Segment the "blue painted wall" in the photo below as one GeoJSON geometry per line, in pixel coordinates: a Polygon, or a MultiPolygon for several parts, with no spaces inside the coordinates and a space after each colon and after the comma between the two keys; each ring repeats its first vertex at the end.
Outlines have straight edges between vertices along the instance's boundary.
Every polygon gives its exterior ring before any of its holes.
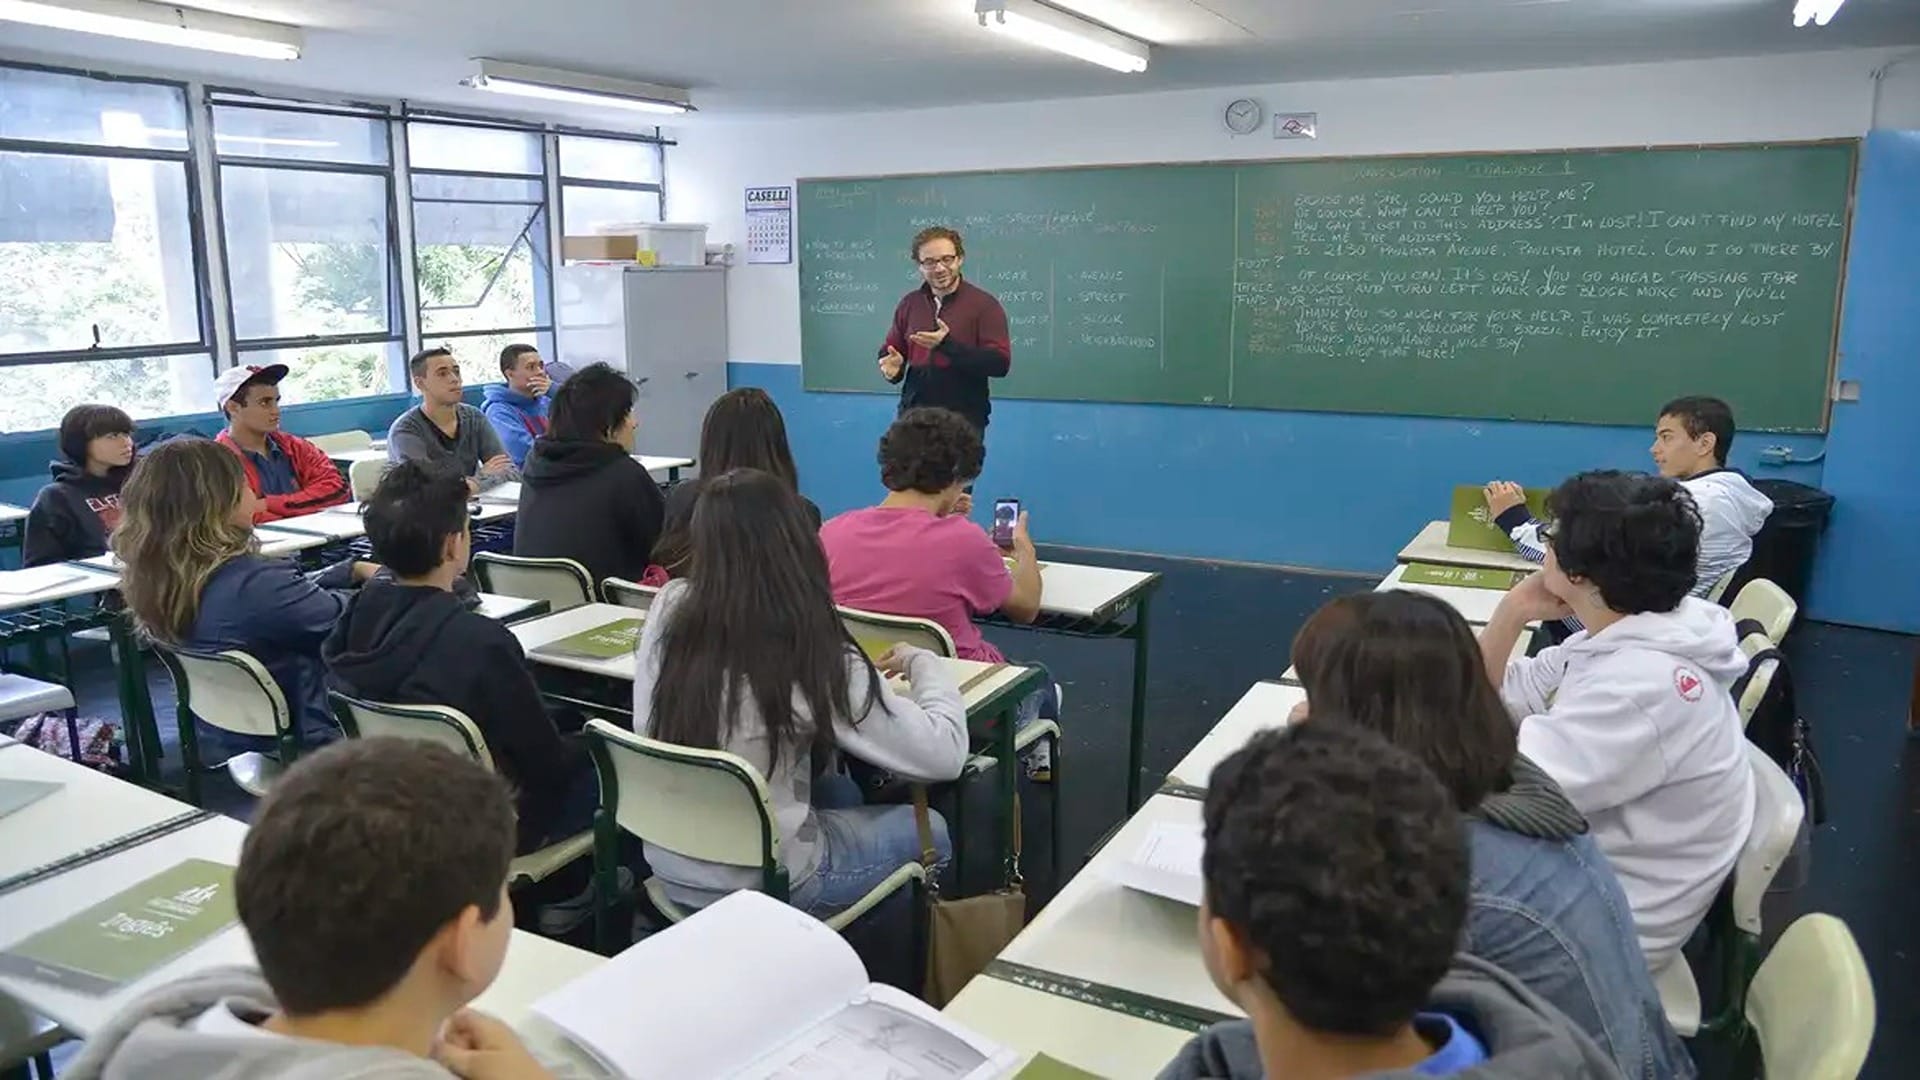
{"type": "Polygon", "coordinates": [[[1834,515],[1820,548],[1811,613],[1828,620],[1920,632],[1920,576],[1912,561],[1920,531],[1920,131],[1876,131],[1869,135],[1857,186],[1855,220],[1872,227],[1856,227],[1851,238],[1841,348],[1840,377],[1860,381],[1861,401],[1835,405],[1823,485],[1837,497],[1834,515]]]}

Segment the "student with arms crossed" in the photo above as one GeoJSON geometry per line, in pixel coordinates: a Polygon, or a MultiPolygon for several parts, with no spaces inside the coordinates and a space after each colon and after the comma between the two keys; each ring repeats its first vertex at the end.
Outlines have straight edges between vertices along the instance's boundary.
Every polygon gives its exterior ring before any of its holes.
{"type": "MultiPolygon", "coordinates": [[[[1011,570],[990,537],[966,516],[972,505],[966,488],[978,477],[985,453],[978,434],[964,418],[946,409],[913,409],[900,416],[881,439],[878,456],[882,481],[890,493],[879,505],[838,515],[820,530],[837,603],[854,609],[934,620],[948,631],[961,658],[998,663],[1006,660],[983,636],[972,618],[996,611],[1019,623],[1032,623],[1040,612],[1042,576],[1024,512],[1014,528],[1011,570]]],[[[1038,717],[1058,719],[1060,694],[1050,681],[1021,704],[1018,726],[1024,727],[1038,717]]],[[[1041,742],[1028,766],[1039,773],[1051,765],[1040,758],[1041,742]]]]}
{"type": "MultiPolygon", "coordinates": [[[[850,638],[834,607],[818,539],[796,496],[780,478],[754,470],[737,470],[708,480],[692,525],[699,571],[665,586],[650,608],[639,648],[633,707],[636,731],[666,742],[741,755],[765,777],[780,835],[779,858],[790,879],[793,905],[823,918],[846,909],[922,850],[911,805],[862,805],[858,787],[838,769],[842,753],[908,778],[937,783],[958,777],[969,754],[966,712],[959,688],[932,652],[897,644],[875,665],[850,638]],[[910,680],[910,697],[894,692],[881,677],[881,670],[910,680]]],[[[675,902],[701,907],[736,889],[759,887],[760,871],[703,862],[648,845],[646,859],[675,902]]],[[[932,816],[935,848],[943,865],[952,853],[945,822],[932,816]]]]}
{"type": "Polygon", "coordinates": [[[1505,595],[1479,640],[1488,671],[1518,726],[1519,749],[1556,780],[1593,826],[1595,840],[1614,866],[1632,909],[1640,944],[1654,973],[1675,959],[1736,863],[1752,823],[1756,795],[1742,725],[1728,685],[1747,669],[1727,610],[1692,596],[1701,525],[1694,501],[1679,484],[1662,477],[1595,471],[1573,477],[1553,492],[1545,567],[1505,595]],[[1508,659],[1527,622],[1575,615],[1587,629],[1529,659],[1508,659]]]}
{"type": "MultiPolygon", "coordinates": [[[[739,388],[722,395],[711,405],[704,418],[699,448],[700,467],[705,475],[719,475],[737,468],[754,468],[777,477],[799,494],[799,483],[782,414],[769,395],[759,388],[739,388]]],[[[666,498],[665,527],[652,559],[662,572],[656,580],[687,573],[689,559],[688,529],[702,487],[698,479],[675,485],[666,498]]],[[[802,495],[801,502],[816,530],[822,519],[817,506],[802,495]]]]}
{"type": "Polygon", "coordinates": [[[215,380],[215,399],[229,426],[216,438],[241,459],[251,491],[262,499],[255,524],[305,515],[349,501],[350,488],[331,459],[311,442],[280,430],[280,399],[278,385],[288,373],[287,365],[226,368],[215,380]]]}
{"type": "Polygon", "coordinates": [[[1463,950],[1506,971],[1577,1024],[1627,1077],[1650,1080],[1693,1077],[1694,1065],[1670,1027],[1638,943],[1629,902],[1582,816],[1551,778],[1518,750],[1514,726],[1491,682],[1472,630],[1453,607],[1425,593],[1391,590],[1345,596],[1328,603],[1309,619],[1294,641],[1291,655],[1309,699],[1302,713],[1314,723],[1334,718],[1369,729],[1422,761],[1440,780],[1466,824],[1471,888],[1463,950]]]}
{"type": "Polygon", "coordinates": [[[550,1080],[550,1075],[503,1022],[465,1007],[494,981],[503,966],[515,921],[506,882],[514,843],[513,799],[501,777],[443,747],[418,739],[380,738],[339,743],[298,761],[261,804],[245,837],[234,882],[235,902],[259,965],[202,971],[138,997],[94,1033],[66,1074],[79,1080],[334,1079],[346,1077],[386,1080],[550,1080]]]}
{"type": "Polygon", "coordinates": [[[638,390],[626,376],[601,362],[581,370],[554,394],[550,431],[533,445],[523,477],[515,529],[514,555],[572,559],[586,568],[595,586],[608,577],[640,580],[662,529],[665,502],[657,484],[631,453],[638,422],[633,410],[638,390]]]}
{"type": "Polygon", "coordinates": [[[554,384],[538,351],[531,345],[515,344],[504,347],[498,361],[505,381],[485,387],[483,410],[515,467],[522,467],[534,441],[547,432],[549,406],[548,395],[554,384]]]}
{"type": "Polygon", "coordinates": [[[25,525],[22,566],[33,567],[100,556],[106,552],[108,536],[119,523],[122,512],[120,492],[132,469],[135,453],[133,420],[123,411],[110,405],[84,404],[72,408],[63,416],[57,437],[61,457],[50,463],[52,481],[37,493],[25,525]]]}
{"type": "Polygon", "coordinates": [[[390,469],[367,504],[364,519],[375,557],[393,574],[393,581],[374,580],[354,597],[321,649],[332,687],[350,696],[375,703],[437,705],[458,709],[479,727],[496,765],[515,787],[518,827],[516,854],[525,854],[590,829],[599,798],[598,782],[582,743],[563,737],[546,711],[518,641],[501,622],[467,609],[452,590],[470,560],[467,490],[459,477],[411,461],[390,469]]]}
{"type": "MultiPolygon", "coordinates": [[[[160,444],[144,456],[123,490],[123,519],[112,538],[112,549],[124,565],[121,592],[140,630],[159,644],[197,652],[246,651],[264,666],[282,691],[303,744],[310,748],[339,737],[326,700],[320,647],[346,606],[346,590],[371,578],[381,568],[367,562],[343,562],[314,575],[303,574],[291,560],[260,555],[252,527],[262,503],[249,487],[238,456],[210,440],[180,437],[160,444]]],[[[256,796],[263,791],[253,777],[263,765],[256,751],[272,751],[274,742],[202,727],[199,734],[202,761],[227,761],[236,781],[256,796]]]]}
{"type": "Polygon", "coordinates": [[[468,479],[469,492],[476,494],[519,479],[518,472],[484,413],[463,402],[461,372],[450,350],[440,347],[424,349],[411,358],[409,365],[412,380],[423,401],[394,419],[388,434],[389,462],[420,461],[447,466],[468,479]]]}
{"type": "Polygon", "coordinates": [[[1435,1076],[1498,1080],[1600,1080],[1618,1076],[1611,1062],[1571,1022],[1500,968],[1474,956],[1453,953],[1469,912],[1469,847],[1452,799],[1421,763],[1364,729],[1329,718],[1260,734],[1214,770],[1206,793],[1200,943],[1207,968],[1219,990],[1244,1010],[1248,1019],[1217,1024],[1193,1040],[1160,1074],[1161,1080],[1330,1080],[1435,1076]]]}

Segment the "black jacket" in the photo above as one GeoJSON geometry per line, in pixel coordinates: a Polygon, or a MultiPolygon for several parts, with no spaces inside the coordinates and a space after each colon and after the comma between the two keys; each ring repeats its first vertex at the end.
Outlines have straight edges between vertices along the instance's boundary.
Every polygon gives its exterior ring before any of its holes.
{"type": "Polygon", "coordinates": [[[32,567],[99,556],[106,552],[109,535],[121,517],[120,491],[132,467],[111,469],[105,476],[95,477],[69,460],[55,460],[50,463],[52,482],[41,489],[35,499],[26,522],[22,566],[32,567]]]}
{"type": "Polygon", "coordinates": [[[661,492],[644,467],[622,448],[602,441],[586,442],[542,437],[535,441],[522,470],[522,487],[515,527],[514,555],[573,559],[586,567],[595,586],[611,575],[637,582],[643,575],[663,527],[666,506],[661,492]]]}
{"type": "Polygon", "coordinates": [[[468,610],[451,592],[373,581],[352,598],[321,650],[332,689],[376,703],[445,705],[464,713],[479,727],[497,767],[517,788],[520,852],[525,853],[550,836],[568,792],[592,769],[583,745],[559,732],[546,712],[518,641],[501,622],[468,610]]]}

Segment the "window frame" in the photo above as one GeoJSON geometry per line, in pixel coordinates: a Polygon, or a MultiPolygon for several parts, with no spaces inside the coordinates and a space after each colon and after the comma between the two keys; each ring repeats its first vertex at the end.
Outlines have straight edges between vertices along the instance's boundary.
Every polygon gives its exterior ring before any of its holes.
{"type": "Polygon", "coordinates": [[[565,188],[572,187],[654,194],[657,198],[661,222],[667,221],[667,194],[666,147],[675,144],[656,135],[651,138],[620,135],[574,128],[556,127],[552,132],[555,161],[556,183],[552,197],[558,230],[561,236],[572,235],[566,231],[565,210],[565,188]],[[584,178],[568,178],[563,141],[565,137],[590,138],[611,141],[631,141],[651,144],[658,165],[656,182],[621,181],[584,178]]]}

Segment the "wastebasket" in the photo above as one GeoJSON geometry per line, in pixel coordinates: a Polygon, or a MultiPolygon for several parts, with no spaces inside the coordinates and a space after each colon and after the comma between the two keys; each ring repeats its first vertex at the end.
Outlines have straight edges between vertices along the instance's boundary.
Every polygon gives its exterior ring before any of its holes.
{"type": "Polygon", "coordinates": [[[1831,494],[1808,485],[1782,479],[1760,479],[1753,485],[1772,500],[1775,507],[1754,539],[1753,554],[1724,598],[1730,604],[1740,586],[1750,579],[1765,578],[1774,582],[1803,607],[1819,536],[1826,526],[1835,500],[1831,494]]]}

